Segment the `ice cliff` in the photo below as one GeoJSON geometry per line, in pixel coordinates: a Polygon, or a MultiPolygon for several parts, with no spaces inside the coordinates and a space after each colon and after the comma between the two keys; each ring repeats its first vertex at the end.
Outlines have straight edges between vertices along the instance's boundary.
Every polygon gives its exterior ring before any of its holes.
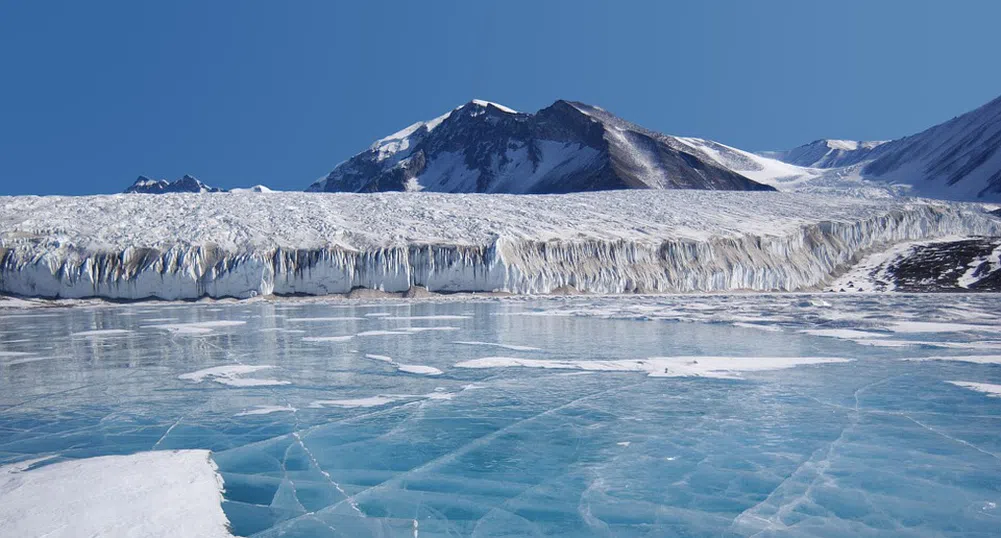
{"type": "Polygon", "coordinates": [[[250,193],[224,193],[209,197],[187,194],[94,196],[90,197],[0,197],[0,292],[26,296],[73,298],[86,297],[188,299],[203,297],[246,297],[275,294],[338,294],[361,288],[400,293],[419,286],[434,292],[474,292],[547,293],[568,289],[599,293],[798,290],[819,287],[865,252],[903,241],[939,237],[1001,234],[1001,221],[973,205],[915,200],[845,198],[770,192],[656,191],[617,191],[543,196],[400,193],[366,194],[277,193],[264,197],[250,193]]]}

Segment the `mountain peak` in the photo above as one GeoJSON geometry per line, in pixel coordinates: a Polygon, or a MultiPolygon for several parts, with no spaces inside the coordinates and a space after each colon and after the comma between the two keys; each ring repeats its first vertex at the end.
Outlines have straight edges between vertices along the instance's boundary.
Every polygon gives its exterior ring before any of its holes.
{"type": "Polygon", "coordinates": [[[620,119],[602,109],[579,102],[561,100],[533,114],[520,113],[500,104],[475,99],[435,119],[417,123],[375,142],[369,149],[338,165],[330,174],[311,185],[309,191],[342,192],[417,191],[468,193],[553,193],[623,189],[657,189],[772,190],[714,161],[710,156],[673,138],[653,132],[620,119]]]}
{"type": "Polygon", "coordinates": [[[479,107],[487,108],[492,107],[496,109],[509,114],[517,114],[518,111],[497,103],[484,100],[477,99],[473,99],[466,105],[471,105],[479,107]]]}

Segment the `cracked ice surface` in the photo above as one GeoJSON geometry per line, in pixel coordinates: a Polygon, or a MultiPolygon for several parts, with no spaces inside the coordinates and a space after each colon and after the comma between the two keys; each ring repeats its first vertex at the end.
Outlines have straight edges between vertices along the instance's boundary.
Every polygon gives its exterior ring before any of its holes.
{"type": "MultiPolygon", "coordinates": [[[[135,457],[182,449],[208,450],[225,484],[222,507],[236,535],[262,537],[399,536],[996,536],[1001,514],[1001,400],[985,392],[1001,384],[1001,296],[850,296],[790,295],[522,298],[402,303],[283,301],[136,304],[0,310],[0,466],[48,457],[35,472],[69,461],[86,466],[112,455],[135,457]],[[663,377],[665,369],[684,370],[699,377],[663,377]]],[[[113,464],[102,468],[105,477],[116,476],[113,464]]]]}

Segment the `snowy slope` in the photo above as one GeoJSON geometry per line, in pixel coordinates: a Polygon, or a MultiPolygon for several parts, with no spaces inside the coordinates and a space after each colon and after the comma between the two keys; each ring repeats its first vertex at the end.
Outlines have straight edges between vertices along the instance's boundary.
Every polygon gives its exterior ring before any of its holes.
{"type": "Polygon", "coordinates": [[[330,174],[311,185],[308,190],[334,192],[425,191],[460,193],[560,193],[633,188],[652,189],[772,190],[692,151],[690,147],[673,139],[622,120],[597,107],[562,100],[534,114],[520,113],[496,103],[474,100],[432,120],[417,123],[373,143],[369,149],[338,165],[330,174]]]}
{"type": "Polygon", "coordinates": [[[865,177],[887,182],[911,185],[913,193],[925,196],[970,200],[979,199],[1001,201],[1001,96],[991,102],[975,110],[912,136],[886,143],[873,152],[874,158],[862,170],[865,177]]]}
{"type": "Polygon", "coordinates": [[[790,191],[814,182],[827,172],[822,170],[790,164],[782,161],[748,152],[709,140],[685,137],[671,137],[675,140],[685,145],[693,152],[755,181],[775,187],[779,190],[790,191]]]}
{"type": "Polygon", "coordinates": [[[1001,201],[1001,96],[979,108],[917,134],[888,142],[862,142],[822,140],[789,151],[763,152],[763,156],[777,159],[792,164],[832,170],[821,177],[858,177],[871,182],[894,186],[906,194],[945,199],[962,200],[1001,201]]]}
{"type": "Polygon", "coordinates": [[[889,199],[878,200],[769,192],[627,191],[550,196],[454,195],[427,193],[336,194],[282,193],[225,193],[216,195],[170,194],[158,196],[0,197],[0,292],[45,297],[187,298],[305,293],[316,294],[346,293],[358,287],[399,293],[420,285],[432,291],[498,291],[516,293],[547,293],[569,288],[605,293],[735,290],[793,290],[817,287],[861,252],[906,240],[1001,233],[1001,221],[975,206],[889,199]]]}
{"type": "Polygon", "coordinates": [[[837,168],[856,164],[864,160],[878,147],[887,141],[861,141],[821,139],[790,150],[780,151],[761,152],[762,156],[774,159],[797,166],[812,168],[837,168]]]}

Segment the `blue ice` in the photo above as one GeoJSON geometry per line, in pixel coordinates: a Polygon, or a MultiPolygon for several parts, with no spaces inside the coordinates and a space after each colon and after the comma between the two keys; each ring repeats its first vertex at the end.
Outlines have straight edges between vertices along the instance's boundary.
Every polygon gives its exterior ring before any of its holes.
{"type": "Polygon", "coordinates": [[[2,311],[0,320],[0,465],[51,455],[54,461],[155,450],[210,449],[226,485],[222,505],[235,535],[256,537],[461,536],[998,536],[1001,516],[1001,397],[956,382],[1001,386],[1001,298],[994,296],[744,296],[579,298],[358,303],[287,300],[270,302],[146,303],[2,311]],[[733,377],[656,377],[643,370],[509,367],[457,368],[459,362],[492,357],[617,364],[667,357],[734,357],[733,377]],[[837,357],[851,360],[762,371],[741,371],[759,357],[837,357]]]}

